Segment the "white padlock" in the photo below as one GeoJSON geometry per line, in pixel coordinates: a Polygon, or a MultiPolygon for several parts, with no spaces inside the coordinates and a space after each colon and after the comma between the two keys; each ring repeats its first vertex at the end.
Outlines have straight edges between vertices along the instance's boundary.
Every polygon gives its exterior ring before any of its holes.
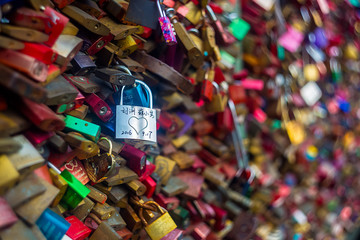
{"type": "Polygon", "coordinates": [[[145,142],[155,143],[157,142],[156,125],[156,111],[153,107],[153,102],[152,93],[150,89],[146,84],[139,80],[135,80],[135,84],[139,84],[143,86],[149,95],[149,107],[141,106],[123,105],[123,93],[126,86],[122,86],[120,100],[120,105],[116,105],[116,138],[118,139],[141,140],[145,142]]]}

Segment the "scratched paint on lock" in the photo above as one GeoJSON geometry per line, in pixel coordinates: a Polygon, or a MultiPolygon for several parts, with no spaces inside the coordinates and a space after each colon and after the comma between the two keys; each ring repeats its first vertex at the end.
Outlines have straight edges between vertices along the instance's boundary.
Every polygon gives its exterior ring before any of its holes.
{"type": "Polygon", "coordinates": [[[134,139],[147,141],[156,142],[156,112],[154,109],[136,106],[124,105],[118,105],[116,111],[117,109],[116,124],[116,138],[127,139],[134,139]]]}

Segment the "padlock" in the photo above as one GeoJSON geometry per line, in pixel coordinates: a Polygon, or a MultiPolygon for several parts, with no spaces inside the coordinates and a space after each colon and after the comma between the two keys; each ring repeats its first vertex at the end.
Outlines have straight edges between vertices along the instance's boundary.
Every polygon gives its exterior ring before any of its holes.
{"type": "Polygon", "coordinates": [[[112,68],[102,68],[96,69],[95,73],[95,77],[96,76],[102,80],[103,80],[112,84],[119,85],[117,86],[131,85],[135,83],[135,77],[131,75],[131,73],[126,67],[119,65],[117,65],[112,68]]]}
{"type": "Polygon", "coordinates": [[[101,87],[100,85],[88,78],[84,76],[73,76],[65,75],[64,73],[63,77],[73,84],[80,90],[85,93],[95,93],[99,91],[101,87]]]}
{"type": "Polygon", "coordinates": [[[49,138],[51,138],[54,134],[54,132],[46,132],[36,129],[28,129],[28,130],[24,132],[24,136],[32,143],[35,148],[38,148],[42,146],[48,142],[49,138]]]}
{"type": "Polygon", "coordinates": [[[23,42],[19,41],[16,40],[8,37],[2,36],[0,36],[0,47],[3,48],[13,50],[19,50],[24,49],[25,46],[23,42]]]}
{"type": "Polygon", "coordinates": [[[217,46],[215,40],[215,32],[213,28],[205,22],[202,27],[202,31],[201,31],[203,43],[204,43],[204,55],[208,57],[206,58],[212,58],[214,54],[214,48],[217,46]]]}
{"type": "Polygon", "coordinates": [[[126,224],[124,220],[121,216],[116,210],[115,213],[108,219],[104,221],[109,224],[115,231],[119,231],[124,228],[125,228],[126,224]]]}
{"type": "Polygon", "coordinates": [[[108,122],[113,116],[113,113],[111,109],[107,103],[96,95],[97,94],[92,93],[85,98],[85,100],[88,104],[89,105],[92,112],[96,114],[98,118],[104,122],[108,122]]]}
{"type": "Polygon", "coordinates": [[[54,50],[44,45],[34,43],[26,42],[24,44],[24,48],[19,51],[20,52],[24,54],[28,55],[46,64],[50,64],[54,63],[57,57],[57,53],[53,51],[54,50]]]}
{"type": "Polygon", "coordinates": [[[47,239],[62,239],[62,238],[68,230],[69,229],[71,224],[64,219],[53,211],[51,209],[47,208],[36,222],[36,224],[47,239]]]}
{"type": "Polygon", "coordinates": [[[35,83],[29,78],[13,69],[2,64],[0,64],[0,68],[2,75],[0,79],[0,84],[10,90],[22,96],[26,97],[31,100],[39,103],[43,103],[46,99],[46,90],[37,84],[35,83]]]}
{"type": "Polygon", "coordinates": [[[158,18],[160,25],[165,41],[167,45],[171,46],[177,43],[175,35],[172,24],[171,24],[170,20],[166,15],[160,4],[160,0],[157,0],[156,2],[160,17],[158,18]]]}
{"type": "Polygon", "coordinates": [[[1,197],[0,198],[0,206],[2,214],[0,218],[0,227],[1,229],[5,229],[11,226],[18,221],[18,219],[13,211],[11,207],[5,198],[1,197]]]}
{"type": "Polygon", "coordinates": [[[61,71],[64,72],[69,63],[80,50],[81,49],[83,40],[75,36],[69,35],[65,35],[61,34],[57,39],[54,44],[53,43],[52,49],[58,53],[58,56],[55,62],[61,66],[61,71]]]}
{"type": "Polygon", "coordinates": [[[123,97],[125,86],[123,86],[121,90],[120,105],[117,105],[116,110],[116,138],[127,139],[133,139],[147,141],[152,142],[156,142],[156,110],[152,109],[153,105],[152,93],[149,87],[144,83],[138,80],[134,80],[138,85],[142,85],[149,94],[149,107],[143,107],[127,105],[123,105],[123,97]]]}
{"type": "Polygon", "coordinates": [[[37,196],[28,201],[15,209],[16,214],[19,216],[23,219],[28,223],[31,224],[35,224],[42,214],[46,208],[50,205],[57,195],[59,191],[57,188],[46,181],[42,179],[40,179],[41,183],[46,187],[46,189],[44,193],[37,196]]]}
{"type": "Polygon", "coordinates": [[[105,236],[106,236],[110,239],[119,240],[121,240],[121,238],[111,226],[107,223],[103,221],[103,222],[100,223],[98,227],[95,231],[91,236],[89,240],[96,240],[101,239],[105,236]]]}
{"type": "Polygon", "coordinates": [[[188,168],[192,166],[194,162],[194,159],[189,156],[189,155],[182,151],[177,151],[177,152],[170,155],[170,158],[175,161],[180,168],[180,169],[184,169],[188,168]]]}
{"type": "MultiPolygon", "coordinates": [[[[79,180],[77,181],[84,185],[88,183],[90,180],[86,172],[84,165],[79,159],[76,155],[77,158],[75,158],[64,164],[60,169],[60,170],[64,172],[66,170],[71,174],[73,175],[73,178],[79,180]]],[[[66,210],[67,205],[63,205],[63,206],[65,209],[66,210]]]]}
{"type": "Polygon", "coordinates": [[[14,26],[9,24],[1,24],[0,27],[1,25],[2,32],[14,38],[19,40],[32,42],[39,43],[43,43],[49,40],[49,36],[42,32],[35,30],[23,27],[14,26]]]}
{"type": "Polygon", "coordinates": [[[70,237],[72,239],[78,239],[78,240],[87,238],[91,233],[92,232],[90,228],[89,228],[75,216],[70,216],[65,218],[66,221],[71,224],[70,227],[66,233],[66,235],[70,237]]]}
{"type": "Polygon", "coordinates": [[[163,184],[167,184],[176,164],[176,162],[168,158],[167,158],[160,155],[155,158],[155,163],[156,167],[155,171],[159,176],[161,180],[160,184],[159,185],[163,184]]]}
{"type": "Polygon", "coordinates": [[[85,52],[91,56],[93,56],[100,51],[113,39],[113,35],[109,34],[104,36],[99,36],[99,35],[92,33],[87,32],[89,31],[80,30],[77,36],[81,38],[84,42],[82,47],[81,50],[85,52]]]}
{"type": "Polygon", "coordinates": [[[79,93],[79,91],[70,83],[62,76],[60,74],[59,76],[45,86],[45,88],[48,92],[48,96],[47,101],[44,103],[49,106],[65,104],[69,103],[74,102],[77,97],[79,93]]]}
{"type": "Polygon", "coordinates": [[[128,191],[126,187],[124,186],[116,185],[118,186],[113,186],[109,192],[107,194],[108,197],[111,201],[112,202],[117,205],[121,202],[127,201],[128,191]]]}
{"type": "Polygon", "coordinates": [[[184,208],[180,206],[178,206],[178,207],[170,211],[169,212],[169,213],[178,227],[182,229],[186,229],[190,224],[190,216],[189,211],[184,208]]]}
{"type": "Polygon", "coordinates": [[[135,234],[139,233],[142,227],[142,222],[138,215],[135,212],[131,205],[127,204],[126,207],[121,209],[120,212],[121,215],[125,221],[129,230],[135,234]]]}
{"type": "Polygon", "coordinates": [[[26,174],[34,170],[39,167],[43,164],[45,160],[36,149],[24,135],[20,134],[12,137],[14,141],[15,141],[22,145],[22,148],[17,152],[10,154],[7,155],[8,159],[13,163],[17,171],[22,174],[26,174]]]}
{"type": "Polygon", "coordinates": [[[10,17],[10,19],[11,23],[15,24],[15,25],[37,30],[42,31],[44,31],[51,20],[50,19],[47,15],[39,11],[36,11],[32,9],[24,7],[23,7],[16,9],[16,10],[10,17]]]}
{"type": "Polygon", "coordinates": [[[83,199],[84,203],[85,204],[80,205],[74,209],[70,211],[71,213],[72,214],[78,218],[79,220],[84,221],[85,221],[85,219],[90,213],[90,212],[95,205],[95,203],[90,200],[90,199],[86,197],[83,199]]]}
{"type": "Polygon", "coordinates": [[[147,198],[151,198],[153,195],[156,189],[157,184],[156,183],[156,182],[149,176],[143,180],[142,179],[142,183],[146,186],[147,191],[146,192],[146,196],[147,198]]]}
{"type": "Polygon", "coordinates": [[[204,107],[207,112],[216,113],[220,112],[224,112],[227,103],[228,97],[229,96],[221,94],[218,84],[216,82],[212,82],[212,86],[213,85],[216,92],[213,94],[212,99],[210,102],[206,102],[204,107]]]}
{"type": "Polygon", "coordinates": [[[201,193],[201,188],[204,181],[204,177],[193,172],[185,171],[181,171],[177,176],[178,178],[184,182],[189,186],[190,186],[183,194],[188,197],[194,199],[200,198],[199,197],[201,193]]]}
{"type": "Polygon", "coordinates": [[[166,185],[162,187],[161,192],[165,194],[166,196],[171,197],[185,192],[189,187],[189,185],[181,180],[181,179],[175,176],[171,176],[169,180],[166,185]]]}
{"type": "Polygon", "coordinates": [[[109,153],[103,154],[99,154],[90,158],[88,158],[85,162],[85,167],[88,175],[91,181],[95,183],[99,183],[105,180],[111,173],[114,168],[115,162],[114,156],[112,154],[112,142],[108,139],[103,137],[99,139],[99,141],[104,140],[108,142],[110,146],[109,151],[109,153]]]}
{"type": "Polygon", "coordinates": [[[123,240],[127,240],[131,239],[131,238],[133,235],[131,231],[129,231],[126,227],[116,232],[122,237],[123,240]]]}
{"type": "Polygon", "coordinates": [[[11,162],[6,155],[2,154],[4,155],[0,155],[1,162],[0,162],[2,169],[1,167],[1,172],[7,176],[2,178],[0,184],[0,193],[3,194],[7,191],[13,187],[18,180],[20,176],[19,172],[17,171],[15,167],[11,162]]]}
{"type": "Polygon", "coordinates": [[[44,82],[46,79],[48,71],[46,64],[32,57],[22,53],[15,51],[7,49],[4,49],[0,51],[0,63],[6,65],[24,73],[35,80],[39,81],[40,82],[44,82]]]}
{"type": "Polygon", "coordinates": [[[68,115],[67,115],[64,121],[65,121],[65,131],[70,132],[70,131],[74,131],[78,132],[82,134],[89,139],[90,139],[95,142],[97,142],[100,136],[101,128],[97,125],[81,119],[68,115]]]}
{"type": "MultiPolygon", "coordinates": [[[[72,174],[65,168],[62,172],[49,162],[48,161],[48,166],[54,170],[58,173],[67,181],[68,185],[68,187],[60,203],[65,209],[72,209],[76,208],[79,204],[90,192],[90,190],[85,186],[72,174]]],[[[78,163],[74,164],[70,163],[72,164],[68,164],[69,169],[74,171],[76,167],[76,171],[80,174],[80,169],[78,168],[78,163]]],[[[84,173],[86,174],[85,170],[84,173]]]]}
{"type": "Polygon", "coordinates": [[[146,156],[145,152],[141,151],[140,149],[136,148],[129,144],[125,143],[120,153],[120,157],[121,156],[127,160],[127,166],[137,174],[139,175],[137,176],[142,176],[146,170],[146,156]]]}
{"type": "Polygon", "coordinates": [[[209,17],[212,27],[214,28],[217,42],[221,45],[228,46],[232,44],[236,41],[236,39],[231,33],[224,29],[223,25],[222,24],[215,14],[211,7],[208,4],[206,7],[206,11],[209,17]]]}
{"type": "Polygon", "coordinates": [[[110,33],[110,29],[104,25],[99,21],[98,20],[82,10],[74,6],[70,5],[69,5],[62,9],[63,13],[67,15],[75,21],[91,32],[102,36],[108,36],[110,33]]]}
{"type": "Polygon", "coordinates": [[[147,205],[154,206],[161,215],[160,217],[150,224],[148,224],[143,215],[143,208],[141,208],[139,212],[139,216],[141,220],[144,225],[145,230],[149,236],[152,240],[159,240],[177,227],[175,223],[167,211],[163,210],[156,202],[152,201],[149,201],[144,204],[147,205]]]}
{"type": "Polygon", "coordinates": [[[110,176],[105,180],[108,186],[115,186],[121,184],[123,184],[129,182],[138,178],[138,176],[135,172],[130,169],[126,167],[122,167],[116,166],[113,173],[115,175],[110,176]]]}
{"type": "Polygon", "coordinates": [[[138,28],[135,26],[126,25],[120,24],[116,22],[109,17],[103,17],[105,18],[101,18],[100,21],[101,22],[110,29],[111,34],[114,36],[114,40],[118,40],[126,38],[129,35],[134,34],[138,32],[138,28]]]}
{"type": "Polygon", "coordinates": [[[83,159],[89,158],[95,156],[99,153],[99,147],[93,142],[85,138],[80,134],[75,132],[70,132],[66,134],[62,132],[57,132],[57,134],[61,136],[71,147],[78,149],[77,156],[77,158],[82,160],[83,159]]]}
{"type": "MultiPolygon", "coordinates": [[[[71,69],[71,73],[74,75],[84,75],[89,74],[95,70],[97,66],[95,64],[91,58],[86,54],[83,52],[79,51],[73,58],[71,61],[72,68],[71,69]]],[[[84,48],[84,43],[83,46],[84,48]]]]}
{"type": "Polygon", "coordinates": [[[127,183],[126,182],[126,186],[130,189],[129,190],[135,194],[135,195],[140,196],[144,195],[145,191],[146,193],[147,188],[143,183],[136,179],[131,181],[127,183]]]}
{"type": "Polygon", "coordinates": [[[95,202],[97,202],[103,204],[105,203],[107,199],[107,195],[96,188],[95,188],[88,184],[87,187],[87,188],[91,190],[90,191],[89,195],[87,197],[95,202]]]}
{"type": "Polygon", "coordinates": [[[103,204],[97,203],[92,210],[92,214],[93,212],[98,218],[102,220],[106,220],[108,219],[115,213],[116,209],[108,204],[106,203],[103,204]]]}
{"type": "Polygon", "coordinates": [[[68,187],[68,184],[64,178],[53,169],[51,168],[50,167],[49,171],[53,184],[59,189],[59,193],[58,194],[54,200],[51,205],[51,207],[56,207],[60,202],[66,191],[68,187]]]}
{"type": "Polygon", "coordinates": [[[98,5],[97,3],[89,0],[85,0],[80,2],[76,1],[73,3],[72,4],[81,9],[90,15],[98,19],[99,20],[103,18],[106,14],[98,5]]]}

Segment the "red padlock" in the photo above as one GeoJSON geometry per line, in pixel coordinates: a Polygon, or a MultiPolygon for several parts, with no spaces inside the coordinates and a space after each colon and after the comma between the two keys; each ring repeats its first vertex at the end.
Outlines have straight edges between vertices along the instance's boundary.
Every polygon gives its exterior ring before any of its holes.
{"type": "Polygon", "coordinates": [[[35,43],[28,42],[24,42],[24,49],[20,50],[20,52],[30,56],[46,64],[50,64],[54,63],[58,55],[54,50],[44,45],[35,43]]]}
{"type": "Polygon", "coordinates": [[[157,183],[156,185],[156,182],[149,176],[147,177],[143,180],[141,182],[146,186],[147,190],[145,193],[145,194],[147,198],[151,198],[153,195],[155,191],[157,183]]]}
{"type": "Polygon", "coordinates": [[[57,131],[61,130],[65,128],[65,124],[63,120],[59,117],[47,106],[46,105],[33,102],[29,99],[23,98],[22,102],[23,103],[19,105],[19,107],[21,111],[35,126],[44,131],[57,131]]]}
{"type": "Polygon", "coordinates": [[[92,111],[93,112],[104,122],[108,122],[113,116],[113,112],[107,103],[99,97],[96,94],[92,93],[85,98],[85,102],[88,104],[92,111]]]}
{"type": "Polygon", "coordinates": [[[207,102],[211,102],[213,95],[213,85],[211,81],[204,79],[201,85],[201,99],[207,102]]]}
{"type": "Polygon", "coordinates": [[[54,132],[46,132],[36,129],[30,129],[26,131],[25,130],[24,134],[27,139],[36,147],[40,147],[46,143],[48,139],[54,135],[54,132]]]}
{"type": "Polygon", "coordinates": [[[51,21],[49,16],[43,13],[29,8],[22,7],[17,9],[16,10],[11,16],[10,19],[11,23],[16,24],[14,25],[30,28],[35,30],[44,31],[51,21]]]}
{"type": "Polygon", "coordinates": [[[126,143],[125,142],[122,151],[121,149],[120,156],[121,156],[127,160],[127,166],[136,173],[137,173],[138,176],[142,176],[146,170],[146,156],[145,152],[141,151],[141,150],[130,145],[126,143]]]}

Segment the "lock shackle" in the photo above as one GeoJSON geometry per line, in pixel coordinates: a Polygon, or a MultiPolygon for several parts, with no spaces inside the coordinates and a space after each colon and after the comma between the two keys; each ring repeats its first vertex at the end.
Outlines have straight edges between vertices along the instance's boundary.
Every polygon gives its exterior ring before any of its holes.
{"type": "Polygon", "coordinates": [[[233,138],[236,143],[235,149],[237,154],[239,168],[241,167],[240,164],[239,160],[241,159],[242,164],[244,168],[247,168],[248,166],[248,156],[247,156],[243,142],[243,139],[241,135],[241,131],[236,121],[237,117],[236,108],[234,103],[230,98],[228,101],[228,105],[232,116],[235,128],[235,130],[233,130],[232,135],[233,138]],[[241,157],[240,155],[241,152],[241,157]]]}
{"type": "Polygon", "coordinates": [[[156,3],[159,11],[160,17],[164,17],[164,13],[162,7],[161,9],[160,0],[156,0],[156,3]]]}
{"type": "Polygon", "coordinates": [[[116,64],[118,65],[114,65],[113,68],[118,70],[123,71],[129,74],[130,75],[132,75],[131,71],[126,67],[127,66],[116,64]]]}
{"type": "MultiPolygon", "coordinates": [[[[151,205],[155,206],[159,213],[160,212],[162,215],[166,213],[160,206],[160,205],[154,201],[148,201],[143,204],[145,205],[151,205]]],[[[143,215],[143,212],[144,208],[141,208],[139,211],[139,216],[142,222],[145,226],[148,226],[148,224],[143,215]]]]}
{"type": "Polygon", "coordinates": [[[218,84],[214,81],[213,80],[212,84],[214,87],[216,91],[216,93],[220,93],[220,88],[218,84]]]}
{"type": "MultiPolygon", "coordinates": [[[[151,90],[148,86],[148,85],[143,82],[139,80],[135,80],[135,83],[142,85],[145,89],[149,95],[149,106],[150,104],[149,108],[153,109],[153,99],[151,90]]],[[[123,105],[123,93],[126,86],[123,86],[121,90],[120,101],[120,105],[123,105]]]]}
{"type": "Polygon", "coordinates": [[[145,203],[141,203],[138,197],[132,196],[133,197],[129,197],[131,198],[129,199],[132,204],[133,202],[133,204],[138,206],[139,208],[143,208],[147,210],[156,211],[156,208],[155,208],[151,206],[146,205],[145,203]]]}
{"type": "Polygon", "coordinates": [[[214,22],[218,20],[214,12],[210,6],[208,4],[205,9],[208,14],[208,15],[212,22],[214,22]]]}
{"type": "Polygon", "coordinates": [[[104,140],[108,142],[109,144],[109,153],[107,154],[111,155],[112,154],[112,150],[113,148],[111,140],[109,140],[109,139],[105,137],[101,137],[99,140],[99,141],[104,140]]]}

